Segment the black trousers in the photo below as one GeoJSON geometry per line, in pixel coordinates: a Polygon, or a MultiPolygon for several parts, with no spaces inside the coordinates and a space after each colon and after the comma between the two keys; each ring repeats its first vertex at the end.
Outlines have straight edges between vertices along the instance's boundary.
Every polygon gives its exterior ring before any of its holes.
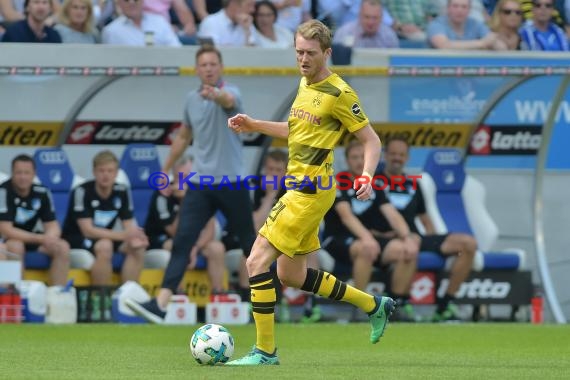
{"type": "Polygon", "coordinates": [[[223,187],[219,189],[202,189],[194,190],[189,188],[184,196],[179,213],[179,223],[173,241],[173,247],[170,260],[165,271],[162,287],[175,291],[183,277],[189,262],[189,253],[196,242],[200,233],[212,216],[219,210],[223,213],[227,220],[229,230],[238,237],[245,256],[248,256],[252,248],[256,235],[253,224],[252,206],[248,188],[235,190],[236,186],[223,187]]]}

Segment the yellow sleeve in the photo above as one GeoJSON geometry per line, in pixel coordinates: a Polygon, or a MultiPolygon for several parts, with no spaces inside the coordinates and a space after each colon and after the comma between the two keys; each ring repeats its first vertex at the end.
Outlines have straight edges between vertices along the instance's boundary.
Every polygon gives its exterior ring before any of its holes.
{"type": "Polygon", "coordinates": [[[352,89],[348,88],[343,90],[338,98],[333,111],[333,116],[340,121],[343,126],[351,133],[355,132],[370,123],[360,104],[360,101],[356,93],[352,89]]]}

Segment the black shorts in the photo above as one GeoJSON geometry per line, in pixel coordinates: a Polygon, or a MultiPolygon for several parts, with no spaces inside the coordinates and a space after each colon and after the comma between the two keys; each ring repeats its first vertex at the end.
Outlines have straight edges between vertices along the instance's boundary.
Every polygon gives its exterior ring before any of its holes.
{"type": "Polygon", "coordinates": [[[40,245],[36,244],[25,244],[25,251],[28,252],[35,252],[39,250],[40,245]]]}
{"type": "MultiPolygon", "coordinates": [[[[76,235],[74,236],[69,236],[64,239],[68,241],[69,245],[70,243],[70,248],[75,249],[83,249],[87,250],[92,253],[94,253],[93,249],[97,240],[90,239],[86,238],[81,235],[76,235]]],[[[123,242],[113,241],[113,252],[117,252],[122,243],[123,242]]]]}
{"type": "Polygon", "coordinates": [[[168,240],[170,238],[168,235],[164,234],[159,234],[161,235],[155,235],[149,236],[149,245],[147,249],[163,249],[164,242],[168,240]]]}
{"type": "Polygon", "coordinates": [[[240,241],[238,236],[231,233],[232,232],[223,231],[221,241],[224,245],[226,251],[237,249],[241,249],[242,248],[240,242],[240,241]]]}
{"type": "MultiPolygon", "coordinates": [[[[322,244],[322,248],[326,250],[333,258],[341,263],[346,264],[351,264],[352,262],[350,255],[349,249],[352,244],[356,239],[352,236],[330,236],[324,240],[322,244]]],[[[380,267],[382,264],[381,260],[383,252],[385,248],[388,244],[391,239],[375,237],[381,248],[381,252],[377,260],[374,264],[375,266],[380,267]]]]}
{"type": "Polygon", "coordinates": [[[427,251],[442,254],[441,248],[444,242],[450,234],[442,234],[440,235],[431,235],[421,236],[420,251],[427,251]]]}

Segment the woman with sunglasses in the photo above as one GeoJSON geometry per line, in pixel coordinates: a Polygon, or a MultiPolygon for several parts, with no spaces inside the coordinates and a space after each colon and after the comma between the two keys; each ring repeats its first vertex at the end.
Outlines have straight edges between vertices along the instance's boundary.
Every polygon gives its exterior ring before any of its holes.
{"type": "Polygon", "coordinates": [[[516,0],[500,0],[497,4],[492,15],[490,22],[490,29],[497,34],[498,44],[500,44],[504,50],[520,50],[520,42],[519,29],[522,23],[522,12],[520,3],[516,0]]]}

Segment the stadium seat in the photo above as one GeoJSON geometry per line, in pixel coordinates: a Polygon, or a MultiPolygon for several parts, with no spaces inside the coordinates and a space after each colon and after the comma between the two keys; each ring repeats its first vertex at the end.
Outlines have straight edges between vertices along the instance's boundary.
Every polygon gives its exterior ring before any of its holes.
{"type": "MultiPolygon", "coordinates": [[[[67,212],[69,199],[69,195],[72,188],[83,181],[83,178],[75,174],[72,168],[65,152],[59,148],[44,148],[35,150],[34,157],[37,175],[36,181],[51,190],[57,220],[62,226],[67,212]]],[[[38,252],[26,252],[24,260],[25,268],[40,270],[48,269],[51,261],[49,257],[38,252]]]]}
{"type": "MultiPolygon", "coordinates": [[[[451,232],[472,234],[478,243],[478,251],[474,260],[473,270],[477,271],[486,270],[521,270],[524,266],[525,253],[522,249],[492,250],[498,238],[498,229],[485,206],[485,189],[479,181],[465,173],[461,155],[457,150],[447,149],[443,150],[435,150],[428,155],[422,174],[422,178],[419,182],[423,192],[427,211],[434,224],[437,233],[446,233],[451,232]]],[[[445,266],[449,268],[449,263],[445,266]]]]}
{"type": "Polygon", "coordinates": [[[152,144],[129,144],[124,151],[120,163],[120,167],[125,173],[128,179],[133,199],[133,204],[138,206],[134,208],[134,216],[140,226],[144,226],[148,212],[148,207],[153,191],[148,182],[149,175],[162,169],[159,160],[157,148],[152,144]]]}
{"type": "Polygon", "coordinates": [[[84,179],[75,174],[71,166],[66,153],[62,150],[58,148],[37,149],[34,154],[34,159],[37,170],[37,176],[41,184],[49,189],[52,193],[57,220],[62,225],[66,216],[69,200],[69,195],[73,187],[83,182],[84,179]]]}

